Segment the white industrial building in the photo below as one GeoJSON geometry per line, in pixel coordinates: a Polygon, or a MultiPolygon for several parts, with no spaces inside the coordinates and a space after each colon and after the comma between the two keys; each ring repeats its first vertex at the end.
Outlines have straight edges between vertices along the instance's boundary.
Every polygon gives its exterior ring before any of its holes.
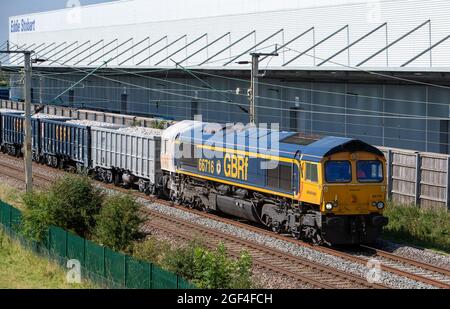
{"type": "MultiPolygon", "coordinates": [[[[260,69],[266,73],[261,81],[258,103],[258,120],[262,122],[280,122],[283,128],[317,134],[351,136],[379,145],[449,153],[450,43],[450,1],[378,0],[330,0],[326,1],[298,0],[188,0],[125,0],[77,8],[11,17],[9,42],[5,42],[2,47],[33,50],[45,62],[34,65],[34,101],[182,119],[198,114],[211,121],[247,121],[249,67],[236,62],[250,59],[250,52],[278,52],[280,56],[261,58],[260,69]]],[[[20,56],[0,57],[2,66],[17,69],[24,64],[20,56]]],[[[21,99],[21,77],[18,73],[12,80],[11,99],[21,99]]]]}

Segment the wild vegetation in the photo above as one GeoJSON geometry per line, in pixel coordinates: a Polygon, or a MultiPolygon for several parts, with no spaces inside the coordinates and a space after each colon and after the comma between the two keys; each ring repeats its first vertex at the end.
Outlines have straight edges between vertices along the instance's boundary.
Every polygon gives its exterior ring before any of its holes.
{"type": "Polygon", "coordinates": [[[194,241],[182,247],[172,248],[169,244],[150,238],[144,242],[136,244],[134,251],[134,255],[138,258],[161,265],[162,267],[187,279],[201,289],[246,289],[253,288],[255,284],[252,279],[252,258],[244,251],[238,259],[230,258],[224,245],[220,245],[214,250],[210,250],[200,242],[194,241]]]}
{"type": "Polygon", "coordinates": [[[104,198],[104,195],[101,190],[97,189],[89,178],[76,175],[70,175],[56,181],[52,186],[48,192],[35,192],[25,195],[23,199],[25,206],[23,225],[25,235],[35,240],[41,240],[49,226],[54,225],[73,232],[88,239],[94,231],[96,222],[95,218],[100,212],[104,198]]]}
{"type": "Polygon", "coordinates": [[[416,206],[401,205],[390,202],[384,214],[389,218],[389,225],[384,229],[383,238],[400,243],[405,243],[438,250],[448,253],[450,253],[450,213],[442,209],[423,209],[416,206]]]}
{"type": "Polygon", "coordinates": [[[152,122],[151,127],[154,129],[158,129],[162,130],[167,128],[167,122],[163,120],[160,121],[156,120],[152,122]]]}
{"type": "Polygon", "coordinates": [[[100,244],[117,251],[124,251],[130,248],[134,240],[137,240],[143,237],[139,229],[139,228],[144,221],[139,215],[139,211],[140,205],[129,195],[116,194],[109,196],[107,196],[103,202],[103,206],[96,218],[96,227],[94,233],[94,239],[100,244]]]}
{"type": "Polygon", "coordinates": [[[24,195],[23,200],[25,207],[23,223],[23,232],[25,236],[35,240],[43,240],[49,226],[57,226],[73,232],[80,236],[89,239],[114,250],[131,254],[136,258],[154,263],[169,271],[182,276],[200,288],[249,288],[253,286],[252,277],[252,261],[250,256],[244,252],[238,259],[230,258],[225,247],[220,246],[214,250],[210,250],[205,246],[197,242],[193,242],[180,248],[173,248],[167,243],[153,238],[143,241],[143,236],[140,232],[143,219],[140,215],[140,204],[130,195],[106,193],[96,187],[90,179],[84,176],[70,175],[55,182],[48,192],[36,192],[24,195]]]}

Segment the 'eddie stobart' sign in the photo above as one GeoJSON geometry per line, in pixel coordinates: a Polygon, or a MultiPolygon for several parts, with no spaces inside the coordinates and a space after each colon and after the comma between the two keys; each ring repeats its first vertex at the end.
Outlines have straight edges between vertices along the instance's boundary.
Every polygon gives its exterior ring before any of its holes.
{"type": "Polygon", "coordinates": [[[29,20],[31,19],[25,18],[27,19],[15,20],[11,20],[11,25],[10,29],[11,33],[24,32],[32,32],[36,30],[36,23],[35,19],[29,20]]]}

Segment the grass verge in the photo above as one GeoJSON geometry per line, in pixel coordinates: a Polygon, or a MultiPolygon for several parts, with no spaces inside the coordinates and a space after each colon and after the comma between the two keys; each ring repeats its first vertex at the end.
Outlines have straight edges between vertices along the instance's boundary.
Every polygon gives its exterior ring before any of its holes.
{"type": "Polygon", "coordinates": [[[439,251],[450,254],[450,213],[442,209],[422,209],[416,206],[409,206],[390,203],[386,209],[385,214],[389,219],[389,225],[384,229],[383,236],[384,239],[393,241],[398,243],[409,244],[439,251]]]}
{"type": "Polygon", "coordinates": [[[73,285],[66,282],[66,273],[59,265],[44,258],[42,258],[25,249],[17,242],[13,240],[2,231],[0,231],[0,289],[80,289],[93,288],[94,286],[89,283],[85,283],[73,285]]]}
{"type": "Polygon", "coordinates": [[[24,208],[23,202],[22,199],[23,194],[21,191],[6,184],[2,183],[1,185],[0,183],[0,200],[17,208],[23,210],[24,208]]]}

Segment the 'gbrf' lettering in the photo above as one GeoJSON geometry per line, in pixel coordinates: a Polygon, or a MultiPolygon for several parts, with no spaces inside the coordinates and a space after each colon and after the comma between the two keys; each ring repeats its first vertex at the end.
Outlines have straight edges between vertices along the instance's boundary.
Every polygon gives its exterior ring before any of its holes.
{"type": "Polygon", "coordinates": [[[224,172],[226,177],[228,177],[245,181],[248,180],[248,171],[249,159],[246,157],[235,155],[230,154],[226,154],[224,158],[224,172]]]}

